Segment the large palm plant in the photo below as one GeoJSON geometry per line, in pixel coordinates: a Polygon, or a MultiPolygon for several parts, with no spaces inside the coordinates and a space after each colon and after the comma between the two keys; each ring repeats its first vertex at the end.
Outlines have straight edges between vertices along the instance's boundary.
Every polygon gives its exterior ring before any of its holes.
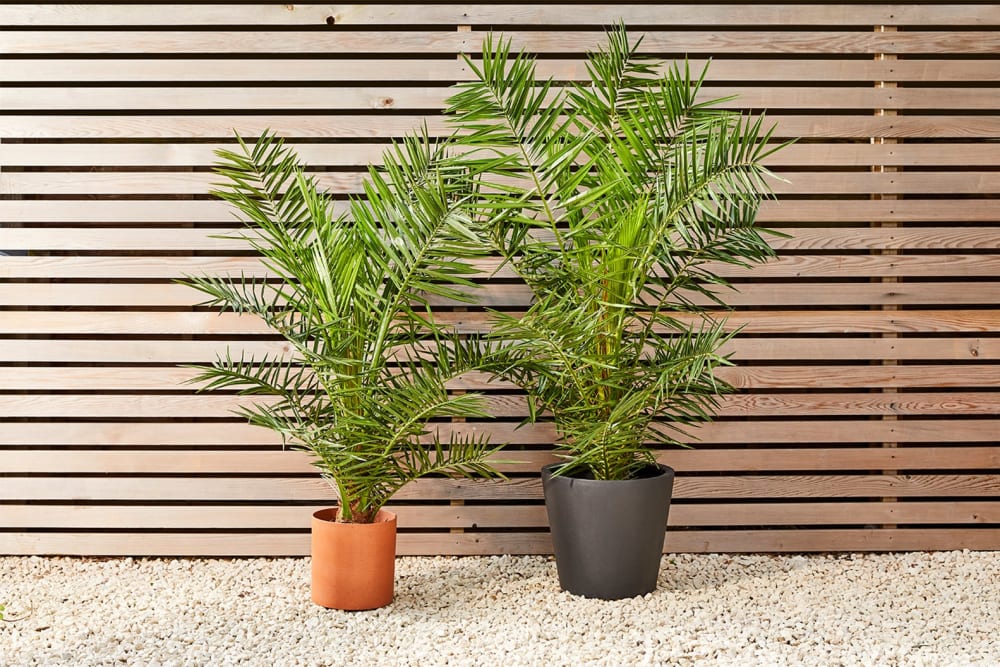
{"type": "Polygon", "coordinates": [[[205,305],[256,315],[290,343],[295,353],[285,356],[239,357],[227,353],[195,377],[205,390],[236,389],[242,395],[277,397],[240,409],[250,423],[275,430],[288,442],[309,452],[339,497],[338,521],[366,524],[405,483],[427,474],[496,475],[486,460],[494,451],[482,436],[445,435],[441,418],[486,416],[481,395],[448,393],[445,383],[476,365],[479,347],[436,324],[427,301],[431,296],[467,300],[473,269],[466,259],[483,253],[483,243],[468,224],[470,184],[465,170],[445,160],[445,143],[431,143],[425,131],[393,146],[384,156],[384,168],[370,168],[363,197],[351,198],[346,213],[334,214],[334,202],[304,170],[293,151],[269,133],[250,146],[241,139],[238,151],[220,151],[217,172],[227,180],[215,194],[235,206],[246,227],[235,235],[258,252],[269,277],[189,276],[185,282],[210,296],[205,305]]]}
{"type": "Polygon", "coordinates": [[[761,122],[719,108],[720,100],[702,101],[699,92],[705,74],[693,79],[688,67],[672,66],[660,75],[660,62],[640,57],[622,27],[609,33],[608,47],[588,57],[589,82],[561,87],[536,78],[534,60],[526,54],[512,55],[509,42],[487,41],[480,61],[466,59],[476,79],[460,85],[447,111],[459,132],[466,164],[476,164],[481,192],[475,216],[488,227],[494,246],[534,292],[534,301],[523,316],[494,313],[494,336],[503,342],[489,368],[528,391],[532,420],[543,410],[551,411],[565,463],[559,471],[606,479],[629,479],[654,460],[649,443],[676,443],[684,425],[710,419],[725,386],[712,372],[728,360],[717,350],[731,335],[705,311],[704,304],[721,303],[718,288],[728,283],[715,272],[719,263],[742,265],[767,259],[773,252],[754,224],[760,201],[769,192],[761,160],[774,149],[761,122]]]}

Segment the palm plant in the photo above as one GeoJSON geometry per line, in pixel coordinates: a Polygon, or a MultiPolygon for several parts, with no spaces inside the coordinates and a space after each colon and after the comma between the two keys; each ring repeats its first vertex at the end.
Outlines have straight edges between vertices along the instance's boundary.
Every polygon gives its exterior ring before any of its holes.
{"type": "Polygon", "coordinates": [[[214,194],[235,206],[246,226],[234,235],[257,251],[270,277],[188,276],[184,282],[211,297],[204,305],[257,316],[292,345],[294,354],[282,356],[221,356],[192,379],[206,390],[235,389],[242,395],[275,397],[238,410],[250,423],[272,429],[293,446],[307,451],[339,497],[338,522],[371,523],[379,509],[405,484],[427,474],[496,476],[486,459],[497,450],[482,436],[446,436],[443,418],[488,416],[479,393],[450,394],[445,383],[475,366],[480,347],[435,322],[427,300],[433,296],[468,301],[474,268],[466,260],[482,253],[483,244],[468,223],[469,181],[464,169],[445,160],[446,142],[432,143],[424,130],[387,150],[382,169],[370,168],[362,197],[351,198],[344,213],[336,215],[332,199],[303,168],[294,152],[269,133],[250,146],[239,138],[239,151],[219,151],[218,173],[227,179],[214,194]]]}
{"type": "Polygon", "coordinates": [[[630,479],[655,460],[648,443],[675,444],[686,425],[710,419],[726,386],[712,372],[729,361],[718,350],[733,335],[703,307],[723,303],[718,288],[729,285],[716,271],[719,263],[743,266],[769,258],[773,252],[754,222],[761,201],[769,192],[762,159],[775,150],[760,118],[753,120],[719,107],[724,100],[700,101],[699,92],[706,72],[694,79],[688,66],[672,66],[660,75],[661,62],[636,55],[641,39],[630,45],[624,26],[610,32],[608,47],[588,56],[589,82],[561,87],[536,78],[534,60],[526,54],[511,55],[510,43],[488,39],[480,61],[465,59],[476,79],[460,85],[449,101],[448,114],[459,135],[465,163],[474,166],[481,191],[474,215],[488,230],[493,246],[533,291],[534,301],[522,316],[493,312],[495,338],[503,342],[489,364],[490,370],[527,390],[532,421],[545,409],[552,414],[564,463],[556,472],[605,479],[630,479]]]}

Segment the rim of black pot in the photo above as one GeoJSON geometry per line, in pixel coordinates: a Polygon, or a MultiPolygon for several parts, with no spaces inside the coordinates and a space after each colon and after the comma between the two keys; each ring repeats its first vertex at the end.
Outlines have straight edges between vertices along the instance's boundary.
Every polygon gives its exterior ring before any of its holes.
{"type": "Polygon", "coordinates": [[[666,476],[675,474],[674,469],[662,463],[651,464],[646,468],[658,470],[655,474],[623,480],[596,480],[592,478],[576,476],[571,473],[556,476],[551,473],[557,467],[564,465],[563,463],[553,463],[543,466],[541,469],[542,477],[554,480],[561,479],[572,480],[574,484],[597,484],[602,485],[613,484],[638,483],[658,480],[666,476]]]}

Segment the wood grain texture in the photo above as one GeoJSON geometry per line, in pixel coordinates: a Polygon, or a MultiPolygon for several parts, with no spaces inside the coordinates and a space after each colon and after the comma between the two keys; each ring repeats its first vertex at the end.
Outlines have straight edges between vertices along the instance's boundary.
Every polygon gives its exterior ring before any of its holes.
{"type": "MultiPolygon", "coordinates": [[[[809,390],[804,392],[760,393],[732,395],[721,398],[718,416],[739,418],[885,416],[1000,416],[994,393],[987,391],[915,391],[883,397],[877,394],[844,392],[830,393],[809,390]]],[[[171,393],[115,394],[65,392],[56,394],[33,393],[0,395],[0,416],[14,418],[94,418],[98,419],[147,418],[177,419],[184,418],[232,418],[232,411],[249,400],[227,395],[199,395],[171,393]]],[[[526,399],[517,393],[492,393],[485,398],[489,411],[499,418],[523,418],[527,413],[526,399]]],[[[38,432],[33,430],[34,435],[25,436],[30,444],[38,432]]],[[[258,397],[258,402],[267,403],[267,397],[258,397]]]]}
{"type": "MultiPolygon", "coordinates": [[[[116,83],[127,82],[162,83],[267,81],[272,82],[323,82],[392,81],[448,83],[472,79],[473,73],[464,61],[416,57],[404,59],[361,58],[287,58],[245,57],[235,60],[189,57],[185,55],[154,60],[134,57],[94,58],[6,58],[7,66],[0,73],[0,83],[37,83],[66,81],[66,71],[72,68],[74,83],[116,83]]],[[[791,57],[758,59],[743,57],[732,60],[713,60],[706,81],[791,82],[846,81],[955,82],[980,82],[1000,80],[995,61],[985,58],[967,58],[960,60],[923,59],[918,57],[889,61],[820,58],[814,57],[799,58],[791,57]]],[[[536,65],[539,76],[552,77],[560,81],[583,80],[587,77],[585,59],[579,58],[546,58],[536,65]]],[[[688,59],[693,71],[702,71],[710,60],[695,57],[688,59]]]]}
{"type": "Polygon", "coordinates": [[[609,25],[621,20],[631,24],[688,25],[848,25],[871,24],[916,25],[988,25],[1000,23],[1000,16],[993,5],[958,4],[946,6],[883,3],[826,5],[800,5],[793,13],[781,4],[755,4],[743,5],[709,4],[699,5],[696,12],[681,6],[653,6],[629,3],[556,5],[523,3],[499,6],[491,4],[340,4],[318,5],[288,4],[251,4],[233,5],[204,3],[175,5],[168,11],[157,5],[47,5],[13,4],[0,7],[0,25],[19,26],[167,26],[171,25],[322,26],[373,26],[490,23],[498,26],[531,24],[552,25],[609,25]]]}
{"type": "MultiPolygon", "coordinates": [[[[979,419],[973,420],[847,421],[799,421],[761,422],[751,425],[739,422],[721,422],[688,429],[690,436],[680,439],[701,446],[720,444],[727,445],[708,449],[679,449],[658,452],[658,460],[680,472],[851,471],[892,468],[902,470],[955,470],[1000,469],[1000,452],[991,446],[1000,427],[1000,420],[979,419]],[[829,444],[864,444],[877,441],[940,443],[936,446],[904,447],[888,449],[833,447],[829,444]],[[797,447],[777,450],[742,448],[743,444],[789,443],[797,447]],[[940,445],[949,442],[976,443],[980,446],[940,445]]],[[[0,451],[0,468],[11,474],[206,474],[316,474],[308,453],[291,450],[94,450],[61,449],[55,462],[51,451],[13,450],[0,451]]],[[[550,451],[511,451],[496,458],[516,458],[516,462],[497,464],[505,474],[536,473],[542,466],[559,461],[550,451]]],[[[552,439],[552,429],[534,429],[542,432],[539,440],[552,439]]]]}
{"type": "MultiPolygon", "coordinates": [[[[326,482],[314,477],[81,477],[7,477],[0,493],[0,500],[131,501],[155,500],[180,501],[287,501],[325,503],[335,503],[335,492],[326,482]]],[[[930,474],[882,475],[844,474],[712,476],[708,477],[677,477],[674,490],[674,499],[756,499],[894,497],[989,497],[1000,493],[1000,474],[930,474]]],[[[408,485],[394,497],[401,501],[439,499],[443,497],[466,500],[537,500],[543,498],[540,479],[517,478],[501,482],[437,479],[422,479],[408,485]]]]}
{"type": "MultiPolygon", "coordinates": [[[[891,387],[898,388],[988,388],[1000,385],[1000,364],[914,364],[903,366],[865,366],[831,365],[796,366],[751,366],[717,369],[716,376],[739,389],[811,389],[891,387]]],[[[198,371],[184,368],[167,367],[153,368],[118,366],[109,368],[87,367],[42,367],[22,368],[0,367],[0,391],[80,390],[96,386],[107,391],[176,391],[196,389],[199,385],[188,384],[198,371]]],[[[490,381],[487,375],[480,373],[469,373],[447,385],[453,389],[488,390],[514,389],[511,384],[498,380],[490,381]]]]}
{"type": "MultiPolygon", "coordinates": [[[[730,264],[706,262],[704,266],[718,275],[729,279],[752,278],[850,278],[888,276],[918,278],[957,277],[990,278],[1000,274],[1000,254],[971,254],[850,255],[811,254],[785,255],[751,267],[741,267],[730,264]]],[[[224,256],[199,257],[94,255],[82,256],[53,256],[7,257],[0,266],[0,278],[14,279],[45,278],[179,279],[187,275],[242,275],[255,278],[272,277],[256,258],[224,256]]],[[[516,274],[497,259],[483,259],[470,263],[483,272],[482,278],[516,279],[516,274]]]]}
{"type": "MultiPolygon", "coordinates": [[[[187,53],[240,54],[383,54],[399,52],[450,55],[478,52],[487,33],[477,30],[462,32],[439,30],[415,31],[392,30],[344,32],[257,31],[253,40],[242,39],[241,33],[221,30],[190,31],[181,29],[168,31],[138,30],[91,30],[73,31],[70,38],[59,31],[24,30],[0,32],[0,53],[15,55],[40,54],[179,54],[187,53]]],[[[919,30],[904,32],[868,32],[844,30],[787,31],[763,30],[723,30],[680,31],[647,30],[639,52],[682,54],[877,54],[992,54],[1000,50],[1000,36],[992,30],[919,30]]],[[[516,48],[539,54],[593,51],[604,43],[603,31],[526,31],[503,31],[516,48]]]]}
{"type": "MultiPolygon", "coordinates": [[[[935,199],[924,200],[804,200],[766,201],[762,203],[757,220],[762,224],[815,222],[822,223],[900,222],[973,223],[994,223],[1000,216],[1000,201],[993,199],[935,199]]],[[[179,200],[175,198],[134,201],[109,199],[88,200],[88,206],[80,206],[77,200],[0,200],[0,216],[26,223],[66,224],[91,223],[101,224],[120,223],[212,223],[222,225],[232,225],[234,215],[223,203],[209,200],[179,200]]],[[[339,201],[331,208],[336,215],[347,207],[339,201]]]]}
{"type": "MultiPolygon", "coordinates": [[[[160,143],[80,143],[62,139],[57,143],[6,144],[0,155],[0,166],[33,167],[155,167],[161,169],[168,167],[193,167],[208,168],[216,162],[215,149],[223,148],[233,149],[237,144],[227,139],[211,143],[172,143],[164,137],[160,143]]],[[[991,144],[953,141],[927,144],[811,143],[792,144],[767,157],[765,163],[773,167],[795,166],[808,168],[874,166],[879,165],[932,167],[937,166],[1000,167],[1000,158],[991,144]]],[[[377,140],[371,143],[313,143],[291,140],[286,144],[295,150],[304,163],[313,167],[362,167],[371,162],[378,162],[389,144],[377,140]]]]}
{"type": "MultiPolygon", "coordinates": [[[[0,247],[21,250],[36,250],[139,251],[153,249],[160,251],[246,251],[250,245],[241,238],[231,238],[253,233],[237,228],[216,228],[70,227],[0,227],[0,247]]],[[[992,226],[961,227],[877,228],[851,226],[847,227],[786,227],[781,231],[789,237],[770,237],[770,245],[777,250],[820,251],[893,249],[902,250],[1000,250],[1000,227],[992,226]]],[[[100,180],[85,175],[79,179],[88,188],[95,186],[100,180]]],[[[57,181],[60,174],[31,174],[37,182],[51,177],[57,181]]],[[[12,183],[15,178],[8,174],[5,183],[12,183]]],[[[966,172],[973,181],[979,174],[966,172]]],[[[931,179],[941,174],[930,174],[931,179]]],[[[26,175],[18,174],[21,180],[26,175]]]]}
{"type": "MultiPolygon", "coordinates": [[[[157,505],[48,504],[44,505],[4,505],[0,511],[0,523],[9,529],[45,528],[87,530],[101,529],[140,530],[152,525],[173,530],[210,529],[307,530],[311,513],[326,506],[305,504],[209,505],[157,505]]],[[[689,504],[678,501],[670,509],[669,527],[723,527],[738,523],[760,526],[786,526],[949,523],[969,525],[1000,523],[1000,502],[957,500],[947,504],[930,501],[883,502],[855,502],[707,503],[689,504]]],[[[548,523],[544,506],[539,504],[475,505],[447,506],[392,503],[390,507],[398,516],[399,526],[406,529],[435,528],[461,528],[468,531],[504,528],[514,523],[526,529],[545,529],[548,523]]]]}
{"type": "MultiPolygon", "coordinates": [[[[801,446],[813,444],[854,444],[882,441],[925,443],[967,442],[978,445],[993,443],[1000,424],[993,419],[971,419],[929,420],[910,419],[895,421],[860,420],[824,421],[722,421],[690,427],[673,434],[681,442],[699,446],[713,445],[774,444],[801,446]]],[[[0,445],[62,447],[76,443],[85,446],[156,448],[196,445],[200,447],[245,447],[281,449],[281,437],[239,421],[206,424],[111,422],[39,422],[18,422],[0,436],[0,445]]],[[[489,433],[497,444],[551,446],[558,435],[550,422],[519,426],[517,422],[439,423],[431,429],[445,439],[451,434],[478,435],[489,433]]],[[[711,452],[664,452],[663,461],[671,465],[679,457],[681,470],[693,469],[684,460],[703,461],[704,470],[724,471],[726,464],[715,447],[711,452]]],[[[508,470],[520,472],[537,472],[540,467],[553,461],[547,455],[537,460],[529,453],[513,452],[518,463],[508,470]]],[[[779,462],[783,449],[773,453],[777,458],[771,460],[769,452],[750,452],[747,464],[732,463],[738,470],[753,470],[754,460],[779,462]]],[[[187,464],[178,461],[177,465],[201,465],[212,460],[212,454],[200,451],[192,454],[187,464]]],[[[8,461],[38,461],[37,465],[45,466],[44,458],[32,459],[30,453],[10,454],[8,461]]],[[[107,461],[123,459],[122,465],[133,465],[125,459],[131,452],[116,452],[107,456],[107,461]]],[[[803,469],[803,459],[791,457],[788,469],[803,469]]],[[[263,460],[288,458],[287,452],[260,455],[263,460]]],[[[984,466],[941,463],[942,468],[975,468],[984,466]]],[[[992,461],[989,452],[977,450],[981,463],[992,461]]],[[[31,473],[45,470],[12,468],[10,472],[31,473]]],[[[826,470],[837,468],[834,458],[829,464],[816,464],[826,470]]],[[[136,467],[144,454],[136,452],[136,467]]],[[[843,467],[851,467],[850,459],[847,455],[843,467]]],[[[249,467],[271,464],[250,462],[249,467]]],[[[62,464],[49,463],[55,471],[62,464]]],[[[295,472],[309,472],[300,466],[295,472]]],[[[239,472],[232,469],[214,472],[239,472]]]]}
{"type": "MultiPolygon", "coordinates": [[[[784,307],[901,305],[936,306],[992,305],[998,288],[996,281],[964,281],[959,285],[947,282],[918,282],[885,284],[845,282],[741,283],[735,291],[722,293],[728,305],[735,307],[760,306],[784,307]]],[[[191,307],[204,302],[202,294],[183,285],[152,282],[102,283],[59,283],[9,282],[0,284],[0,306],[20,308],[43,306],[116,307],[147,309],[153,307],[191,307]]],[[[530,290],[522,285],[509,284],[492,286],[488,289],[466,290],[473,294],[480,305],[496,308],[526,308],[531,302],[530,290]]],[[[434,306],[455,306],[457,301],[435,297],[427,300],[434,306]]],[[[692,302],[707,306],[712,305],[709,299],[701,295],[691,295],[692,302]]],[[[834,235],[829,244],[836,244],[837,239],[834,235]]]]}
{"type": "MultiPolygon", "coordinates": [[[[1000,173],[991,171],[954,171],[905,173],[870,173],[864,172],[841,173],[784,171],[780,179],[771,179],[770,189],[776,195],[865,195],[870,194],[953,195],[986,195],[1000,191],[1000,173]]],[[[105,173],[60,172],[0,173],[0,192],[10,194],[51,195],[208,195],[215,190],[219,180],[218,176],[208,173],[152,172],[105,173]]],[[[321,173],[314,176],[320,187],[333,195],[362,194],[365,174],[358,172],[342,173],[321,173]]]]}
{"type": "MultiPolygon", "coordinates": [[[[363,139],[397,137],[412,131],[426,121],[429,131],[437,136],[448,134],[443,117],[395,113],[379,116],[376,124],[369,115],[355,114],[320,115],[314,114],[244,114],[234,112],[226,115],[186,114],[163,115],[113,114],[88,115],[80,114],[38,116],[33,114],[0,115],[0,139],[17,138],[46,139],[118,139],[185,138],[230,141],[234,130],[246,137],[255,137],[270,129],[282,137],[304,139],[363,139]]],[[[876,116],[866,113],[771,115],[766,116],[779,129],[776,138],[868,139],[872,137],[975,140],[1000,137],[1000,118],[995,114],[876,116]]]]}
{"type": "MultiPolygon", "coordinates": [[[[727,314],[724,325],[731,330],[739,329],[746,334],[851,334],[896,333],[918,334],[943,333],[975,334],[996,332],[1000,318],[1000,310],[975,309],[959,310],[929,309],[884,312],[860,310],[739,311],[727,314]]],[[[9,336],[26,334],[87,335],[181,335],[204,334],[232,336],[251,335],[272,335],[264,323],[253,316],[210,312],[110,311],[47,311],[23,310],[0,321],[0,334],[9,336]]],[[[453,313],[441,312],[437,319],[463,333],[479,333],[489,330],[489,315],[481,312],[453,313]]],[[[17,348],[16,339],[0,338],[0,358],[12,353],[3,350],[17,348]]],[[[679,315],[675,318],[680,322],[693,321],[697,316],[679,315]]]]}
{"type": "MultiPolygon", "coordinates": [[[[948,360],[972,362],[1000,360],[1000,341],[995,337],[912,337],[902,338],[750,337],[743,334],[721,348],[723,352],[732,354],[736,361],[799,361],[803,359],[849,361],[872,360],[948,360]]],[[[119,339],[110,341],[90,340],[19,340],[14,344],[0,346],[0,363],[34,362],[39,363],[103,363],[134,364],[147,363],[170,364],[211,362],[228,350],[242,352],[249,356],[274,355],[286,356],[293,353],[292,345],[282,341],[254,341],[232,340],[207,341],[171,340],[136,340],[119,339]]]]}
{"type": "MultiPolygon", "coordinates": [[[[247,425],[231,412],[250,400],[230,394],[198,395],[183,364],[208,362],[228,349],[257,355],[292,353],[256,320],[197,308],[201,295],[171,281],[188,273],[265,275],[242,241],[212,238],[237,224],[231,210],[210,198],[215,148],[234,146],[233,130],[251,139],[270,128],[290,141],[343,211],[346,196],[360,192],[364,166],[377,161],[390,142],[425,123],[435,138],[451,131],[440,113],[451,82],[471,80],[473,70],[457,55],[476,52],[488,25],[512,35],[515,45],[543,55],[537,71],[562,83],[586,78],[584,52],[603,41],[603,27],[623,18],[646,52],[674,61],[689,56],[696,72],[711,60],[704,96],[739,95],[726,106],[766,113],[777,140],[798,140],[765,160],[778,176],[776,201],[765,202],[758,220],[788,235],[772,240],[780,258],[753,269],[714,266],[740,290],[722,295],[734,308],[725,326],[743,330],[724,349],[735,365],[718,373],[738,389],[721,400],[718,419],[683,436],[694,449],[664,449],[656,455],[679,472],[666,551],[862,551],[1000,548],[1000,143],[1000,9],[996,4],[960,2],[872,3],[393,3],[298,5],[229,2],[181,4],[0,4],[0,493],[0,554],[305,556],[309,513],[335,500],[301,452],[283,450],[274,434],[247,425]]],[[[508,445],[507,484],[429,479],[407,487],[397,499],[401,554],[549,553],[551,549],[537,469],[553,459],[551,423],[516,427],[529,411],[517,387],[470,373],[452,388],[484,391],[495,420],[441,425],[444,432],[489,432],[508,445]]],[[[532,303],[528,289],[489,259],[482,262],[480,305],[516,314],[532,303]]],[[[467,333],[488,331],[490,317],[479,307],[457,312],[453,301],[431,299],[440,319],[467,333]]]]}
{"type": "MultiPolygon", "coordinates": [[[[282,88],[263,88],[247,86],[190,87],[168,86],[148,87],[23,87],[11,85],[0,89],[0,101],[7,110],[107,111],[112,110],[139,111],[152,108],[182,112],[212,110],[241,111],[291,110],[300,111],[334,110],[415,111],[441,111],[452,93],[449,88],[383,85],[375,87],[357,86],[349,88],[299,85],[282,88]]],[[[746,86],[723,86],[706,84],[697,98],[702,101],[725,100],[718,104],[719,108],[788,110],[843,109],[895,109],[934,110],[944,106],[977,110],[991,110],[1000,107],[1000,100],[992,88],[895,88],[794,86],[772,87],[746,86]]]]}

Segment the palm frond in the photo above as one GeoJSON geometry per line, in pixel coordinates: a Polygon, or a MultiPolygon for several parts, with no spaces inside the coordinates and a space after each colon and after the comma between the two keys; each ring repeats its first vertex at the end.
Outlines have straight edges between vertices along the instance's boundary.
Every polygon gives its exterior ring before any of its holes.
{"type": "Polygon", "coordinates": [[[237,412],[251,423],[278,432],[289,446],[307,451],[340,497],[340,518],[345,521],[369,522],[397,489],[421,474],[496,475],[486,460],[495,450],[483,438],[425,442],[434,423],[451,417],[484,418],[487,414],[479,394],[449,394],[446,382],[477,364],[478,346],[436,323],[428,303],[431,296],[467,301],[476,285],[471,260],[489,247],[471,220],[469,168],[448,159],[448,142],[432,142],[425,128],[388,149],[381,167],[369,169],[364,198],[352,199],[347,214],[333,216],[331,201],[289,148],[268,132],[252,146],[238,137],[240,151],[221,151],[218,172],[226,180],[215,193],[236,207],[247,231],[237,235],[259,254],[266,276],[190,276],[183,282],[208,295],[207,305],[257,317],[292,344],[293,354],[283,357],[221,356],[211,365],[198,367],[195,381],[204,383],[202,390],[225,390],[269,399],[243,407],[237,412]],[[432,347],[439,362],[423,358],[432,347]]]}
{"type": "Polygon", "coordinates": [[[533,59],[524,53],[512,55],[510,41],[490,40],[484,46],[481,65],[467,61],[476,79],[459,86],[447,109],[480,194],[473,214],[490,229],[493,246],[533,291],[534,301],[522,317],[493,313],[493,343],[483,368],[524,388],[529,396],[529,420],[552,414],[567,463],[561,470],[582,468],[598,479],[624,479],[652,460],[648,442],[679,444],[678,428],[709,419],[725,386],[714,378],[714,369],[728,362],[715,351],[731,336],[708,318],[700,295],[724,304],[717,290],[729,285],[715,269],[719,262],[747,266],[774,255],[754,222],[762,199],[769,197],[771,174],[761,162],[773,149],[771,130],[765,130],[762,117],[751,120],[700,94],[708,69],[693,74],[688,63],[667,66],[639,54],[640,41],[631,41],[622,25],[609,32],[607,46],[588,56],[588,80],[559,93],[549,81],[536,81],[533,59]],[[687,327],[671,316],[681,310],[706,317],[704,326],[687,327]]]}

